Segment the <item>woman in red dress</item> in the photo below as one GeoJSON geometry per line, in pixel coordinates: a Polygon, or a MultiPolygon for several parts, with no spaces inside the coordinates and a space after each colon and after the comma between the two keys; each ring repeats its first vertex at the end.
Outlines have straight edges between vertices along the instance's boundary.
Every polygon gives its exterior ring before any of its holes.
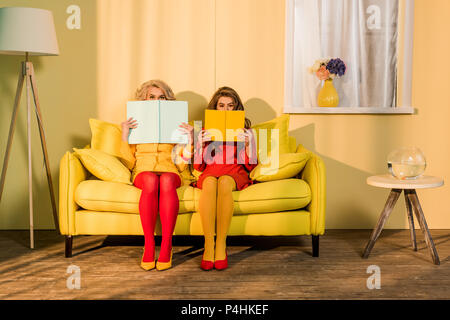
{"type": "MultiPolygon", "coordinates": [[[[199,202],[199,211],[201,218],[204,235],[204,251],[201,264],[202,270],[210,270],[214,268],[221,270],[227,268],[228,262],[226,248],[226,240],[234,209],[234,201],[231,193],[236,190],[242,190],[253,183],[248,174],[257,164],[256,155],[256,146],[253,132],[250,128],[251,122],[245,118],[245,127],[239,137],[240,142],[212,142],[210,133],[204,129],[200,131],[195,149],[194,162],[194,169],[202,173],[195,185],[202,190],[199,202]],[[215,232],[216,218],[217,220],[217,230],[215,232]],[[216,241],[213,240],[216,232],[216,241]]],[[[239,96],[236,91],[228,87],[222,87],[215,92],[207,108],[218,110],[245,110],[239,96]]]]}

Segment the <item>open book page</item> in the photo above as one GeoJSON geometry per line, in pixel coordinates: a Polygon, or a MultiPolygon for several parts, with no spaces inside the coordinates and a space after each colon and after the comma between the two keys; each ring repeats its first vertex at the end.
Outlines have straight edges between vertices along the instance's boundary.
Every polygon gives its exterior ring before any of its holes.
{"type": "Polygon", "coordinates": [[[159,112],[160,120],[160,143],[167,143],[186,144],[188,141],[187,136],[181,131],[179,127],[183,122],[188,123],[188,103],[185,101],[160,101],[160,108],[159,112]]]}
{"type": "Polygon", "coordinates": [[[209,110],[205,110],[205,128],[211,135],[212,141],[221,141],[225,137],[226,121],[225,115],[225,111],[209,110]]]}
{"type": "Polygon", "coordinates": [[[133,129],[130,129],[130,133],[128,139],[129,144],[154,143],[159,143],[159,100],[150,100],[148,101],[131,101],[127,102],[127,120],[131,117],[137,121],[137,128],[133,129]]]}
{"type": "Polygon", "coordinates": [[[209,110],[205,110],[205,129],[211,133],[213,141],[235,141],[237,140],[236,136],[239,131],[237,130],[244,128],[245,120],[245,111],[231,111],[209,110]]]}
{"type": "Polygon", "coordinates": [[[179,130],[179,125],[184,122],[188,122],[188,105],[186,101],[146,100],[148,101],[131,101],[127,102],[127,119],[132,117],[136,120],[138,125],[136,129],[131,129],[128,140],[129,144],[154,143],[187,143],[187,136],[179,130]]]}
{"type": "Polygon", "coordinates": [[[226,141],[238,141],[237,134],[242,131],[239,129],[243,129],[245,125],[245,112],[243,111],[226,111],[226,126],[227,132],[226,141]]]}

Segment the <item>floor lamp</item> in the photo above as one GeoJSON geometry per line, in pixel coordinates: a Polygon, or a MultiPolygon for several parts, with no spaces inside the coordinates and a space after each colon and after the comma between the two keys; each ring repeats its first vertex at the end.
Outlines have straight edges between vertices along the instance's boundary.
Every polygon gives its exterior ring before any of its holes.
{"type": "Polygon", "coordinates": [[[48,183],[52,205],[54,222],[57,231],[59,231],[58,217],[48,157],[41,112],[37,92],[36,81],[32,62],[28,60],[30,56],[58,55],[59,51],[58,46],[52,13],[50,11],[36,8],[14,7],[4,7],[0,9],[0,54],[13,55],[25,55],[25,60],[21,66],[14,104],[6,150],[3,165],[0,183],[0,202],[3,192],[10,152],[23,85],[25,79],[26,85],[27,114],[28,158],[28,180],[29,202],[30,224],[30,247],[34,248],[33,204],[32,183],[31,140],[31,109],[30,100],[32,96],[34,104],[40,136],[42,149],[45,162],[48,183]]]}

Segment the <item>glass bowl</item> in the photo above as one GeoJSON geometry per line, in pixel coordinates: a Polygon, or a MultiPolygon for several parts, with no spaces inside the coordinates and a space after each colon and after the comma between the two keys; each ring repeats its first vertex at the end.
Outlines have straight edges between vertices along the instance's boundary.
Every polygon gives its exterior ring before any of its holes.
{"type": "Polygon", "coordinates": [[[391,152],[387,157],[388,169],[391,175],[398,179],[404,180],[405,179],[415,179],[421,176],[424,172],[426,167],[426,163],[425,156],[419,148],[415,147],[402,147],[391,152]]]}

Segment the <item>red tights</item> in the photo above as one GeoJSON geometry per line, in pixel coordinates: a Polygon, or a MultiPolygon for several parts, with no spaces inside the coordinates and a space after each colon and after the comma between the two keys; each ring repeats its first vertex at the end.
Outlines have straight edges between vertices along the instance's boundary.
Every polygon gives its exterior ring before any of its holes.
{"type": "Polygon", "coordinates": [[[164,172],[159,176],[152,172],[146,171],[138,174],[134,181],[134,185],[142,190],[141,196],[139,202],[139,211],[145,239],[145,246],[143,262],[151,262],[155,260],[155,249],[154,232],[158,209],[159,206],[160,217],[162,229],[162,237],[161,248],[158,261],[163,262],[169,262],[172,246],[172,237],[179,209],[179,201],[176,189],[180,186],[181,182],[180,178],[176,173],[164,172]]]}

